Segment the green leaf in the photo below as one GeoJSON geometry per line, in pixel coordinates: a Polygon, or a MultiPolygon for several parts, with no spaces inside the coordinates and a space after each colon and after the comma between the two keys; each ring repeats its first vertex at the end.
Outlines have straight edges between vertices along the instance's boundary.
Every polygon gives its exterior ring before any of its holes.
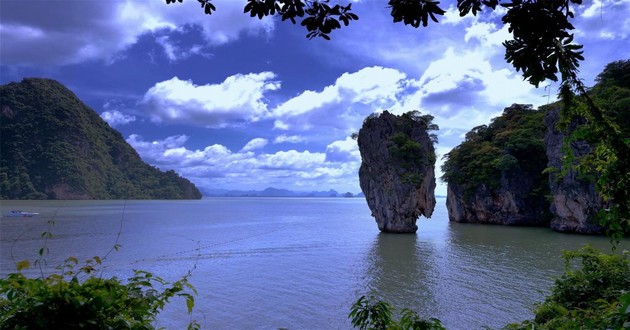
{"type": "Polygon", "coordinates": [[[16,263],[16,269],[19,271],[23,270],[21,269],[26,269],[30,267],[30,262],[27,260],[23,260],[16,263]]]}

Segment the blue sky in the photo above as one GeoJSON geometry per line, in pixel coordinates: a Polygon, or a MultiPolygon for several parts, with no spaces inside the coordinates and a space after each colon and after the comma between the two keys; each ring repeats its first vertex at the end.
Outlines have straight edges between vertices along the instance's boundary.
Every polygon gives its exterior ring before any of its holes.
{"type": "MultiPolygon", "coordinates": [[[[359,129],[366,115],[386,109],[397,114],[416,109],[434,116],[440,128],[437,149],[439,158],[459,143],[470,128],[487,123],[514,102],[541,105],[554,100],[558,85],[544,83],[537,89],[528,84],[505,62],[502,42],[510,35],[500,23],[502,12],[483,12],[477,17],[459,18],[452,1],[442,1],[443,8],[449,8],[440,23],[417,29],[393,23],[384,0],[351,1],[359,20],[331,34],[332,40],[307,40],[305,28],[272,18],[258,20],[242,14],[245,0],[215,0],[216,14],[205,16],[195,0],[166,5],[164,0],[116,0],[98,1],[76,0],[1,0],[0,5],[0,83],[4,84],[27,77],[46,77],[60,81],[118,130],[147,162],[164,170],[173,169],[204,189],[261,189],[272,187],[304,191],[336,189],[341,192],[359,192],[358,173],[360,158],[356,142],[348,137],[359,129]]],[[[588,1],[576,11],[576,42],[585,44],[585,60],[581,65],[581,76],[589,86],[607,62],[630,58],[630,0],[588,1]]],[[[435,193],[445,195],[445,184],[439,183],[435,193]]]]}

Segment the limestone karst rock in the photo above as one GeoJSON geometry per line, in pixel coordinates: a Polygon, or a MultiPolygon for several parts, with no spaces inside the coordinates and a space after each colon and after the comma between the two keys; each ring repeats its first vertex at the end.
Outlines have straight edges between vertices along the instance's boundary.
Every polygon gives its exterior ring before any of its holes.
{"type": "Polygon", "coordinates": [[[483,125],[472,129],[466,136],[466,140],[446,155],[447,159],[443,167],[444,177],[448,183],[447,198],[446,202],[450,221],[472,223],[535,226],[549,226],[550,217],[547,196],[549,190],[547,186],[547,175],[542,172],[546,166],[544,143],[543,111],[534,110],[531,105],[514,104],[504,109],[503,115],[494,119],[489,126],[483,125]]]}
{"type": "Polygon", "coordinates": [[[435,154],[433,143],[436,136],[427,132],[438,129],[436,125],[431,123],[433,117],[429,115],[422,115],[417,110],[398,116],[385,111],[379,115],[372,115],[366,119],[358,135],[358,143],[362,159],[359,175],[361,188],[380,231],[399,233],[415,233],[417,229],[416,221],[421,214],[428,218],[432,215],[436,203],[434,192],[436,183],[434,174],[435,154]]]}
{"type": "MultiPolygon", "coordinates": [[[[549,183],[552,197],[550,209],[553,215],[550,226],[554,230],[562,232],[574,232],[586,234],[602,233],[602,228],[596,224],[595,215],[601,208],[602,200],[596,192],[594,182],[580,180],[575,170],[569,169],[563,177],[558,178],[558,174],[561,172],[563,155],[562,148],[565,135],[555,127],[559,119],[559,107],[547,111],[545,118],[545,123],[547,130],[545,137],[546,151],[549,167],[557,169],[550,172],[549,183]]],[[[577,141],[570,144],[576,158],[593,152],[591,148],[585,141],[577,141]]],[[[570,129],[574,129],[580,123],[572,122],[570,129]]]]}

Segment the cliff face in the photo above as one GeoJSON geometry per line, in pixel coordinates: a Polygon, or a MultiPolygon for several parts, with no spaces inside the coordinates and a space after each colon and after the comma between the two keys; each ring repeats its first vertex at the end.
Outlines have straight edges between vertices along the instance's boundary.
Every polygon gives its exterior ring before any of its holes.
{"type": "Polygon", "coordinates": [[[447,197],[447,207],[450,221],[489,224],[540,226],[548,226],[550,218],[546,196],[548,192],[546,175],[542,173],[546,166],[545,152],[543,142],[544,126],[542,122],[543,112],[534,110],[529,106],[516,104],[505,109],[503,115],[494,119],[490,125],[476,127],[466,135],[466,140],[450,152],[443,167],[444,177],[448,184],[447,197]]]}
{"type": "Polygon", "coordinates": [[[470,223],[530,226],[547,226],[549,222],[548,206],[544,199],[530,196],[531,191],[539,184],[527,173],[520,171],[514,171],[503,174],[498,188],[490,189],[485,185],[480,185],[470,197],[466,196],[461,186],[455,183],[448,185],[446,203],[450,221],[470,223]]]}
{"type": "MultiPolygon", "coordinates": [[[[549,109],[545,117],[545,123],[547,130],[545,137],[546,151],[549,167],[556,169],[550,172],[549,182],[552,198],[550,209],[553,215],[550,226],[554,230],[562,232],[574,232],[588,234],[602,233],[602,228],[593,221],[595,214],[601,209],[602,201],[596,192],[594,183],[578,179],[578,173],[569,169],[563,177],[558,177],[561,171],[563,154],[562,150],[564,134],[555,128],[559,118],[559,108],[549,109]]],[[[578,141],[571,144],[572,151],[577,158],[588,154],[593,150],[586,142],[578,141]]],[[[569,129],[573,130],[580,123],[574,122],[569,129]]]]}
{"type": "Polygon", "coordinates": [[[0,199],[201,199],[201,194],[194,184],[172,171],[163,172],[143,162],[137,153],[124,139],[120,133],[112,128],[95,112],[78,99],[75,94],[58,82],[49,79],[29,78],[20,82],[0,86],[0,122],[2,126],[0,134],[0,199]]]}
{"type": "Polygon", "coordinates": [[[427,131],[437,129],[437,125],[431,124],[432,116],[421,116],[419,112],[411,112],[398,117],[384,110],[382,115],[367,117],[358,135],[358,143],[362,159],[362,163],[359,171],[360,185],[379,228],[382,232],[413,233],[417,231],[416,221],[420,214],[430,218],[436,202],[434,196],[435,182],[434,166],[435,154],[432,138],[427,131]]]}

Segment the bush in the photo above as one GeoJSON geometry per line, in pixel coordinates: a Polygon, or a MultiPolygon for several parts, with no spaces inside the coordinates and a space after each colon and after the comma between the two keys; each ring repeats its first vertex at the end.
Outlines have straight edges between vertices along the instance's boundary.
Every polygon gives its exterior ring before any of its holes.
{"type": "MultiPolygon", "coordinates": [[[[20,272],[10,274],[5,278],[0,280],[0,329],[152,329],[158,313],[162,310],[172,297],[177,296],[185,297],[190,316],[194,303],[193,295],[197,293],[185,277],[173,283],[168,282],[145,271],[135,270],[133,275],[124,283],[115,277],[105,279],[91,275],[82,281],[80,275],[89,273],[90,269],[84,267],[74,275],[68,266],[77,263],[76,258],[69,258],[64,266],[65,274],[55,274],[42,278],[28,278],[20,272]],[[65,275],[71,275],[68,280],[65,275]]],[[[195,322],[190,322],[188,329],[199,328],[195,322]]]]}
{"type": "MultiPolygon", "coordinates": [[[[0,329],[153,329],[158,314],[174,296],[185,298],[189,317],[194,306],[194,297],[197,293],[195,289],[188,281],[194,267],[179,280],[171,283],[146,271],[134,270],[134,275],[123,282],[116,277],[104,278],[95,275],[96,269],[102,262],[101,257],[94,257],[87,260],[83,266],[79,266],[79,260],[74,257],[67,258],[63,264],[57,267],[58,272],[45,276],[41,266],[45,261],[44,257],[48,254],[47,241],[53,236],[49,231],[44,231],[41,236],[44,240],[43,246],[39,251],[39,259],[33,264],[40,267],[41,277],[29,278],[23,274],[22,270],[30,267],[29,260],[24,260],[16,263],[17,272],[8,275],[0,280],[0,329]]],[[[198,329],[199,325],[191,319],[187,329],[198,329]]],[[[118,250],[117,240],[110,251],[118,250]]],[[[55,221],[49,220],[47,225],[52,226],[55,221]]]]}
{"type": "Polygon", "coordinates": [[[551,292],[544,302],[535,309],[535,318],[520,324],[509,324],[505,329],[582,329],[621,329],[630,328],[630,264],[627,256],[627,252],[622,255],[606,255],[589,246],[576,251],[564,251],[565,267],[565,273],[556,280],[551,292]],[[579,260],[580,268],[574,268],[579,260]]]}

